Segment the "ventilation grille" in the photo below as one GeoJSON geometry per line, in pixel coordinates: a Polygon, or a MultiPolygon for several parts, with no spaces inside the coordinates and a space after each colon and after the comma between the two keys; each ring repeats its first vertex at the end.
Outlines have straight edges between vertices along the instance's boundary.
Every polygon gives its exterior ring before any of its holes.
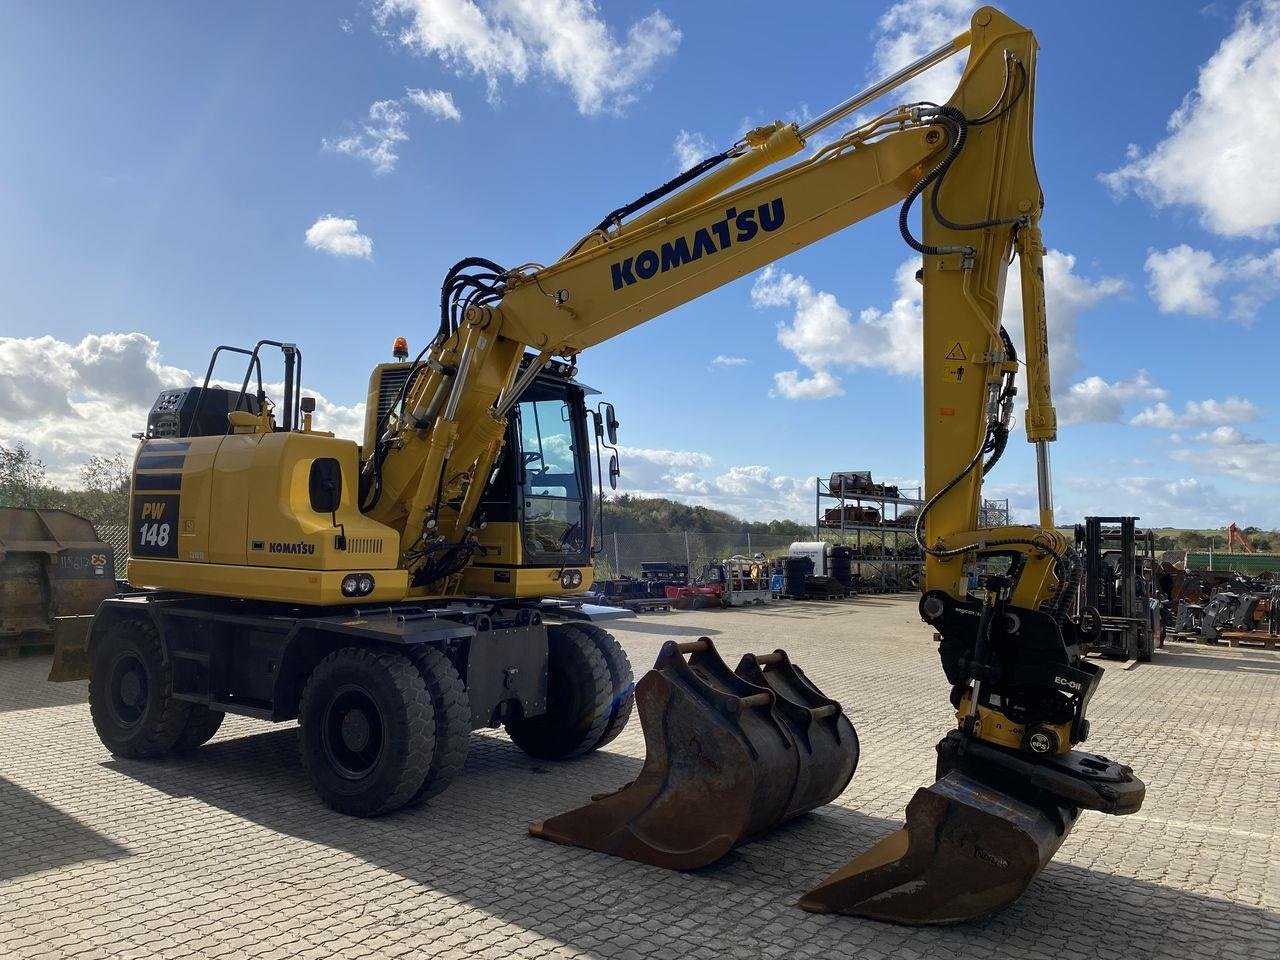
{"type": "Polygon", "coordinates": [[[380,423],[398,395],[412,368],[412,364],[405,363],[397,365],[382,372],[379,384],[377,404],[377,418],[380,423]]]}
{"type": "Polygon", "coordinates": [[[377,554],[382,552],[384,542],[383,538],[360,537],[348,538],[347,549],[347,553],[372,554],[377,554]]]}

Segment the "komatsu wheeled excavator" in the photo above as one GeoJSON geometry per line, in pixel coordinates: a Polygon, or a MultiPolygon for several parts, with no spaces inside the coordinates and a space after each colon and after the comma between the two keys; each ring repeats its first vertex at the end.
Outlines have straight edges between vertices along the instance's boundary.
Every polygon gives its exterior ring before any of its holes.
{"type": "MultiPolygon", "coordinates": [[[[612,407],[590,411],[575,366],[581,352],[895,204],[902,239],[922,256],[925,498],[914,529],[925,558],[920,614],[935,633],[957,723],[938,743],[937,782],[916,792],[904,826],[802,896],[802,907],[910,923],[951,923],[985,916],[1020,897],[1086,809],[1122,815],[1139,809],[1146,789],[1128,767],[1075,748],[1090,735],[1086,709],[1102,670],[1080,656],[1080,629],[1068,613],[1081,565],[1053,520],[1048,447],[1057,435],[1050,385],[1041,237],[1042,197],[1031,150],[1037,44],[1031,32],[992,8],[981,8],[964,34],[809,122],[768,124],[606,217],[553,264],[508,267],[474,256],[449,269],[442,285],[439,328],[418,357],[374,369],[363,445],[312,428],[314,402],[301,394],[301,353],[294,344],[264,341],[250,351],[241,389],[218,387],[211,369],[202,386],[163,394],[152,409],[133,472],[129,592],[102,603],[82,652],[94,724],[115,755],[153,757],[207,742],[226,712],[300,724],[301,759],[321,799],[339,811],[372,816],[438,793],[461,768],[472,729],[503,725],[519,747],[538,758],[570,758],[610,743],[637,707],[646,740],[646,762],[633,784],[531,826],[534,835],[674,869],[694,869],[841,794],[855,772],[859,743],[847,715],[782,652],[749,655],[731,670],[708,639],[665,645],[655,667],[634,686],[626,654],[585,608],[564,600],[590,586],[594,537],[590,445],[617,441],[612,407]],[[1010,434],[1019,368],[1027,378],[1026,438],[1036,448],[1039,524],[979,527],[981,480],[1000,458],[1010,434]],[[874,100],[967,47],[968,62],[949,102],[899,105],[867,120],[861,111],[874,100]],[[1007,270],[1016,257],[1026,320],[1023,355],[1000,323],[1007,270]],[[264,350],[282,351],[285,395],[277,408],[261,388],[264,350]],[[766,173],[843,119],[856,125],[776,172],[766,173]],[[910,213],[918,200],[924,213],[918,237],[910,213]]],[[[72,675],[73,652],[59,651],[63,675],[72,675]]]]}

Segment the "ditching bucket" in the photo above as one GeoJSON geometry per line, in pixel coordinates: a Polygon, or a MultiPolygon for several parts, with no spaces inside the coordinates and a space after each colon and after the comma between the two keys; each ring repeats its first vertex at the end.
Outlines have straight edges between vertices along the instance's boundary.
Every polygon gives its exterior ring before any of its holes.
{"type": "Polygon", "coordinates": [[[636,685],[635,698],[646,743],[646,759],[637,780],[613,793],[596,797],[590,804],[530,826],[532,835],[670,869],[692,870],[714,862],[737,845],[763,835],[785,820],[825,804],[840,794],[852,778],[859,754],[855,731],[838,703],[826,697],[779,651],[759,657],[746,655],[736,671],[730,670],[707,637],[688,643],[665,642],[655,665],[636,685]]]}
{"type": "Polygon", "coordinates": [[[1061,846],[1084,807],[1116,815],[1140,809],[1146,789],[1129,768],[1097,756],[1074,751],[1043,765],[981,744],[970,744],[954,731],[939,744],[939,779],[932,786],[918,790],[906,809],[906,825],[845,865],[800,899],[800,906],[814,912],[832,912],[914,925],[934,925],[976,921],[996,913],[1020,897],[1061,846]]]}

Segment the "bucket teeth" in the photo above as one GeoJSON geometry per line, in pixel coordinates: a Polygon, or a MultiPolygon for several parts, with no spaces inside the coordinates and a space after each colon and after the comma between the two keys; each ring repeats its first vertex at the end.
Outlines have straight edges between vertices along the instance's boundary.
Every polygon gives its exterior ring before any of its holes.
{"type": "Polygon", "coordinates": [[[745,656],[736,671],[731,671],[708,638],[686,643],[666,642],[653,669],[636,684],[635,699],[646,743],[646,761],[637,779],[619,791],[530,827],[532,835],[666,868],[694,869],[714,862],[735,846],[768,832],[780,823],[832,800],[845,789],[857,765],[857,736],[838,703],[825,697],[781,651],[759,657],[745,656]]]}

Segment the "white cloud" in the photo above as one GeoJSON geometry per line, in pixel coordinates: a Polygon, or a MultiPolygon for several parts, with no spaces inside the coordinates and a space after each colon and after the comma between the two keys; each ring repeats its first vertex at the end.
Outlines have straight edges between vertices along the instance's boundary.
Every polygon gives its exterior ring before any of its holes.
{"type": "Polygon", "coordinates": [[[666,16],[656,11],[630,24],[624,41],[619,41],[590,0],[376,0],[374,18],[399,43],[422,56],[434,56],[460,73],[477,74],[485,79],[491,100],[497,99],[502,81],[521,83],[533,75],[546,76],[570,89],[581,114],[618,113],[634,100],[657,64],[674,54],[682,35],[666,16]]]}
{"type": "Polygon", "coordinates": [[[370,106],[367,118],[362,124],[359,132],[337,140],[323,140],[322,144],[325,149],[363,159],[371,164],[376,174],[386,174],[393,170],[398,160],[397,145],[409,139],[404,127],[408,115],[400,100],[379,100],[370,106]]]}
{"type": "Polygon", "coordinates": [[[815,289],[805,277],[792,275],[771,265],[757,276],[751,293],[755,307],[791,307],[794,311],[791,322],[778,324],[778,342],[813,372],[822,372],[834,367],[876,367],[900,374],[919,374],[922,353],[921,287],[913,278],[919,262],[913,259],[903,264],[895,274],[896,298],[887,311],[868,307],[855,319],[832,293],[815,289]]]}
{"type": "Polygon", "coordinates": [[[1280,511],[1276,510],[1270,499],[1253,499],[1224,491],[1196,477],[1173,478],[1122,475],[1104,477],[1060,477],[1056,486],[1061,503],[1056,508],[1059,517],[1065,519],[1096,515],[1132,515],[1141,517],[1144,525],[1163,525],[1201,527],[1218,527],[1237,517],[1249,517],[1256,523],[1271,524],[1280,522],[1280,511]]]}
{"type": "Polygon", "coordinates": [[[1136,400],[1159,400],[1167,395],[1167,391],[1154,384],[1146,370],[1141,370],[1132,377],[1111,382],[1097,376],[1091,376],[1074,384],[1064,393],[1060,393],[1055,402],[1061,425],[1116,422],[1122,418],[1126,404],[1136,400]]]}
{"type": "Polygon", "coordinates": [[[1151,251],[1143,267],[1149,275],[1148,291],[1162,313],[1180,312],[1203,316],[1213,315],[1219,311],[1219,304],[1212,291],[1222,278],[1223,270],[1211,252],[1192,248],[1185,243],[1165,251],[1151,251]]]}
{"type": "Polygon", "coordinates": [[[326,215],[317,219],[313,225],[306,230],[305,241],[308,247],[341,257],[356,257],[371,260],[373,244],[371,238],[359,232],[357,220],[326,215]]]}
{"type": "MultiPolygon", "coordinates": [[[[972,13],[978,5],[968,0],[901,0],[888,9],[877,22],[876,41],[873,57],[873,70],[876,80],[892,74],[962,33],[969,28],[972,13]]],[[[958,85],[967,57],[963,51],[901,87],[892,95],[905,102],[925,100],[941,103],[948,101],[958,85]]]]}
{"type": "MultiPolygon", "coordinates": [[[[871,367],[902,375],[920,376],[922,357],[922,285],[914,278],[921,262],[915,257],[906,260],[894,274],[895,297],[887,308],[867,307],[856,317],[830,292],[818,290],[805,278],[770,267],[759,273],[751,292],[755,307],[792,307],[794,312],[791,322],[778,325],[778,341],[815,375],[804,380],[798,371],[785,371],[775,375],[775,394],[791,399],[833,395],[842,391],[833,370],[871,367]]],[[[1075,256],[1052,249],[1044,257],[1046,306],[1049,322],[1051,376],[1064,403],[1064,422],[1085,422],[1096,417],[1119,420],[1124,401],[1158,399],[1164,395],[1145,372],[1113,383],[1094,377],[1068,388],[1064,396],[1062,385],[1078,373],[1081,365],[1077,345],[1079,315],[1126,288],[1119,278],[1090,279],[1075,272],[1075,256]]],[[[1021,293],[1016,270],[1011,272],[1003,319],[1021,354],[1023,339],[1021,293]]],[[[1020,394],[1025,398],[1025,377],[1020,394]]]]}
{"type": "Polygon", "coordinates": [[[714,152],[714,147],[708,138],[702,134],[681,129],[673,144],[673,152],[677,161],[678,170],[683,172],[706,158],[714,152]]]}
{"type": "Polygon", "coordinates": [[[750,362],[746,357],[734,356],[723,354],[717,354],[711,361],[711,367],[732,367],[745,365],[750,362]]]}
{"type": "Polygon", "coordinates": [[[770,396],[780,396],[786,399],[821,399],[833,396],[843,395],[844,391],[839,380],[828,372],[823,370],[817,371],[811,377],[801,378],[796,370],[778,372],[774,374],[775,388],[770,392],[770,396]]]}
{"type": "Polygon", "coordinates": [[[1166,404],[1162,402],[1145,408],[1129,421],[1131,425],[1164,429],[1183,429],[1206,426],[1217,426],[1249,422],[1258,418],[1261,412],[1251,401],[1237,397],[1230,397],[1224,400],[1187,401],[1181,414],[1177,414],[1166,404]]]}
{"type": "Polygon", "coordinates": [[[1152,251],[1144,264],[1149,277],[1148,290],[1162,313],[1184,313],[1201,316],[1217,316],[1222,308],[1214,290],[1225,282],[1235,283],[1236,287],[1227,316],[1246,323],[1251,322],[1261,307],[1280,293],[1280,247],[1262,255],[1247,255],[1236,259],[1220,260],[1210,251],[1195,249],[1184,243],[1165,251],[1152,251]]]}
{"type": "MultiPolygon", "coordinates": [[[[1195,437],[1200,446],[1180,446],[1169,453],[1171,459],[1193,465],[1198,471],[1217,473],[1253,483],[1274,487],[1280,486],[1280,443],[1268,442],[1248,435],[1230,426],[1223,426],[1195,437]]],[[[1268,500],[1275,515],[1275,497],[1268,500]]]]}
{"type": "Polygon", "coordinates": [[[406,105],[414,106],[433,119],[460,121],[462,116],[449,92],[436,89],[428,90],[407,87],[402,98],[377,101],[370,106],[366,120],[362,122],[359,131],[337,140],[323,139],[322,144],[324,149],[356,157],[370,163],[375,173],[381,175],[393,171],[399,158],[398,145],[410,140],[405,126],[410,117],[406,105]]]}
{"type": "Polygon", "coordinates": [[[1263,237],[1272,235],[1280,219],[1280,182],[1274,175],[1275,157],[1280,154],[1280,0],[1255,0],[1241,6],[1233,29],[1200,70],[1197,85],[1168,119],[1169,135],[1148,153],[1132,147],[1128,164],[1100,178],[1120,196],[1131,191],[1159,207],[1184,204],[1198,211],[1204,227],[1226,237],[1263,237]]]}
{"type": "Polygon", "coordinates": [[[750,520],[788,518],[805,520],[812,516],[814,478],[798,478],[775,475],[769,467],[758,465],[732,466],[716,472],[713,458],[701,452],[621,447],[620,452],[621,474],[618,492],[649,497],[665,497],[693,505],[700,505],[727,511],[750,520]]]}
{"type": "MultiPolygon", "coordinates": [[[[137,444],[131,435],[145,429],[147,412],[161,390],[189,386],[204,379],[187,370],[162,363],[159,342],[143,333],[90,334],[76,344],[47,336],[36,338],[0,338],[0,443],[9,446],[20,440],[45,462],[52,482],[74,486],[79,482],[79,468],[92,455],[131,454],[137,444]]],[[[363,433],[364,403],[344,407],[307,388],[306,395],[317,397],[316,427],[359,441],[363,433]]],[[[279,400],[283,395],[280,385],[267,385],[268,394],[279,400]]]]}
{"type": "Polygon", "coordinates": [[[462,114],[455,104],[451,93],[437,89],[427,90],[408,88],[406,92],[406,98],[425,113],[436,118],[460,121],[462,114]]]}

